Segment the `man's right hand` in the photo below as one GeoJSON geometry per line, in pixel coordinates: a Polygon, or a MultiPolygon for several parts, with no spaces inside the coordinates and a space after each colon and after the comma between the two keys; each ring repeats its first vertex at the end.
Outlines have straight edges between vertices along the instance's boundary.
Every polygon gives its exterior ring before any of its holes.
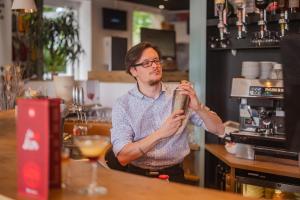
{"type": "Polygon", "coordinates": [[[169,137],[174,134],[175,134],[182,124],[182,122],[185,118],[184,111],[182,110],[176,110],[178,111],[174,111],[166,120],[157,131],[157,133],[161,139],[169,137]]]}

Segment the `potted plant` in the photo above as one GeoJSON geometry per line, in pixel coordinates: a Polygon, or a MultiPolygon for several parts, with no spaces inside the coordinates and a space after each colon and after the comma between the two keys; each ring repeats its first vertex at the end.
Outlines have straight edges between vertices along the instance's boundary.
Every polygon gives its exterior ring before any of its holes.
{"type": "Polygon", "coordinates": [[[71,10],[62,13],[57,17],[53,18],[49,18],[43,17],[42,28],[42,32],[40,35],[43,47],[44,73],[50,72],[53,74],[60,72],[65,71],[67,63],[70,62],[73,66],[75,62],[79,60],[79,55],[84,52],[80,43],[79,38],[79,26],[74,14],[71,10]]]}

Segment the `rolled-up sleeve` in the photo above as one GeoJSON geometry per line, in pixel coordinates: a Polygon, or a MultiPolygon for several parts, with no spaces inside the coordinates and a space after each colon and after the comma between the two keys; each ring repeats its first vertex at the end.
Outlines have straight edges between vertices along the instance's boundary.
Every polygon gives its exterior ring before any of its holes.
{"type": "Polygon", "coordinates": [[[194,111],[193,110],[190,117],[190,121],[195,125],[199,127],[203,127],[207,132],[208,130],[206,127],[204,122],[200,116],[194,111]]]}
{"type": "Polygon", "coordinates": [[[132,128],[128,120],[128,115],[126,115],[126,111],[122,105],[118,100],[113,107],[112,112],[112,121],[111,136],[111,140],[113,147],[113,151],[116,156],[118,155],[118,154],[126,144],[131,143],[133,140],[133,135],[134,133],[132,128]]]}

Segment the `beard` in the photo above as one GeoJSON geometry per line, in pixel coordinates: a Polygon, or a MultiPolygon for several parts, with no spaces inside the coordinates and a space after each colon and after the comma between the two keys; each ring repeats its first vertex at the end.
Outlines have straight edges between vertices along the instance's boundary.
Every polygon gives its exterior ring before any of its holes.
{"type": "Polygon", "coordinates": [[[153,80],[149,80],[148,83],[151,87],[152,86],[159,84],[162,80],[162,77],[161,72],[155,71],[154,71],[149,74],[151,75],[156,73],[160,73],[161,76],[159,76],[161,77],[153,80]]]}
{"type": "Polygon", "coordinates": [[[151,86],[153,86],[159,84],[161,82],[162,78],[155,80],[151,80],[147,83],[151,86]]]}
{"type": "MultiPolygon", "coordinates": [[[[151,87],[152,86],[159,84],[162,80],[162,76],[161,76],[158,78],[153,80],[149,80],[148,83],[151,87]]],[[[153,73],[158,73],[160,72],[153,71],[155,72],[151,72],[150,75],[155,74],[153,73]]],[[[161,74],[161,72],[159,73],[161,74]]]]}

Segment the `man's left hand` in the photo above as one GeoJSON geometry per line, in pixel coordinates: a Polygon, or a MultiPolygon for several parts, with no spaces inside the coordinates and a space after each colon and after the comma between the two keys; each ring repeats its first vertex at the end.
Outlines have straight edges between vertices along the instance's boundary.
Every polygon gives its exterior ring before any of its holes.
{"type": "Polygon", "coordinates": [[[187,81],[185,82],[180,84],[179,87],[180,88],[184,90],[181,91],[181,95],[182,94],[188,95],[190,99],[189,108],[195,111],[199,110],[199,109],[201,105],[201,103],[198,98],[194,89],[193,88],[191,83],[187,81]]]}

